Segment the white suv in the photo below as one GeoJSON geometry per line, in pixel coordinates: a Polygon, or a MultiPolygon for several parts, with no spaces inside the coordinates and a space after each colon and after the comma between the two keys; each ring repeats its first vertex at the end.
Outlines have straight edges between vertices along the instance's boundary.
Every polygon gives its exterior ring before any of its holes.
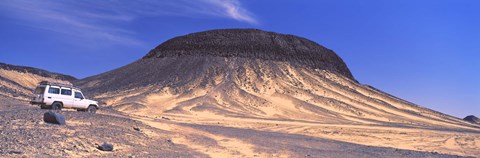
{"type": "Polygon", "coordinates": [[[34,92],[34,98],[29,102],[34,105],[39,105],[43,109],[49,109],[60,110],[63,108],[71,108],[76,109],[79,111],[85,111],[95,113],[98,108],[98,102],[91,100],[86,99],[79,88],[76,88],[71,85],[58,83],[54,83],[45,81],[41,81],[37,87],[34,92]]]}

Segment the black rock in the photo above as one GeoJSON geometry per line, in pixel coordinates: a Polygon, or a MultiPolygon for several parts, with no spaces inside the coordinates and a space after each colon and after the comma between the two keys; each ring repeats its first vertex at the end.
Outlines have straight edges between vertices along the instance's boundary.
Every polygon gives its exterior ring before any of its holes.
{"type": "Polygon", "coordinates": [[[23,152],[22,151],[12,150],[14,151],[9,151],[9,154],[23,154],[23,152]]]}
{"type": "Polygon", "coordinates": [[[113,144],[103,143],[103,144],[98,146],[97,148],[102,151],[113,151],[113,144]]]}
{"type": "Polygon", "coordinates": [[[140,128],[136,127],[132,128],[137,131],[141,131],[140,128]]]}
{"type": "Polygon", "coordinates": [[[473,115],[468,115],[470,116],[465,117],[463,120],[473,123],[480,124],[480,119],[473,115]]]}
{"type": "Polygon", "coordinates": [[[65,122],[65,117],[61,114],[51,111],[44,113],[44,115],[43,119],[46,123],[50,123],[55,124],[63,125],[67,124],[65,122]]]}
{"type": "Polygon", "coordinates": [[[332,72],[336,72],[349,78],[354,79],[352,74],[343,61],[338,55],[331,50],[320,45],[308,39],[292,35],[271,32],[255,29],[220,29],[194,33],[173,38],[161,44],[147,54],[144,58],[158,58],[182,56],[207,56],[251,58],[256,59],[280,61],[287,61],[296,63],[314,68],[324,69],[332,72]]]}

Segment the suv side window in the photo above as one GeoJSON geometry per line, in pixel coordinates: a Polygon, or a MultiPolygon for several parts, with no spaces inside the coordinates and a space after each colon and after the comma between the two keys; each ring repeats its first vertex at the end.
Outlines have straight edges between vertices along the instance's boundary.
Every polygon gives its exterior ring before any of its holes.
{"type": "Polygon", "coordinates": [[[82,99],[83,99],[83,97],[82,93],[78,92],[75,92],[75,98],[82,99]]]}
{"type": "Polygon", "coordinates": [[[60,89],[58,88],[56,88],[50,87],[48,91],[48,93],[53,94],[59,94],[60,93],[60,89]]]}
{"type": "Polygon", "coordinates": [[[62,95],[66,95],[71,96],[72,92],[71,90],[65,89],[61,89],[61,93],[62,95]]]}

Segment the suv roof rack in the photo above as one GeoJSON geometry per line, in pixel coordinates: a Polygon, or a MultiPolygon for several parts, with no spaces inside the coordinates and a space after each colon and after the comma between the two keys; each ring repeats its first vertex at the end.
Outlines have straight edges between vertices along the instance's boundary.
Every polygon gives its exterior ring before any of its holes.
{"type": "Polygon", "coordinates": [[[46,81],[42,81],[38,83],[41,85],[47,85],[56,86],[69,88],[74,89],[80,90],[82,89],[73,86],[73,84],[69,83],[62,83],[56,82],[46,81]]]}

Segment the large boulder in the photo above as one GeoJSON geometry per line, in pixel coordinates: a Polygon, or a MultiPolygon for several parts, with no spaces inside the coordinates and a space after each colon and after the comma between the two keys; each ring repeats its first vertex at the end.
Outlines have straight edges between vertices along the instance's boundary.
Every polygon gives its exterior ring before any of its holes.
{"type": "Polygon", "coordinates": [[[465,117],[463,120],[473,123],[480,124],[480,119],[473,115],[468,115],[470,116],[465,117]]]}
{"type": "Polygon", "coordinates": [[[46,123],[50,123],[55,124],[63,125],[67,124],[65,122],[65,117],[62,115],[58,113],[51,111],[44,113],[44,115],[43,119],[46,123]]]}

